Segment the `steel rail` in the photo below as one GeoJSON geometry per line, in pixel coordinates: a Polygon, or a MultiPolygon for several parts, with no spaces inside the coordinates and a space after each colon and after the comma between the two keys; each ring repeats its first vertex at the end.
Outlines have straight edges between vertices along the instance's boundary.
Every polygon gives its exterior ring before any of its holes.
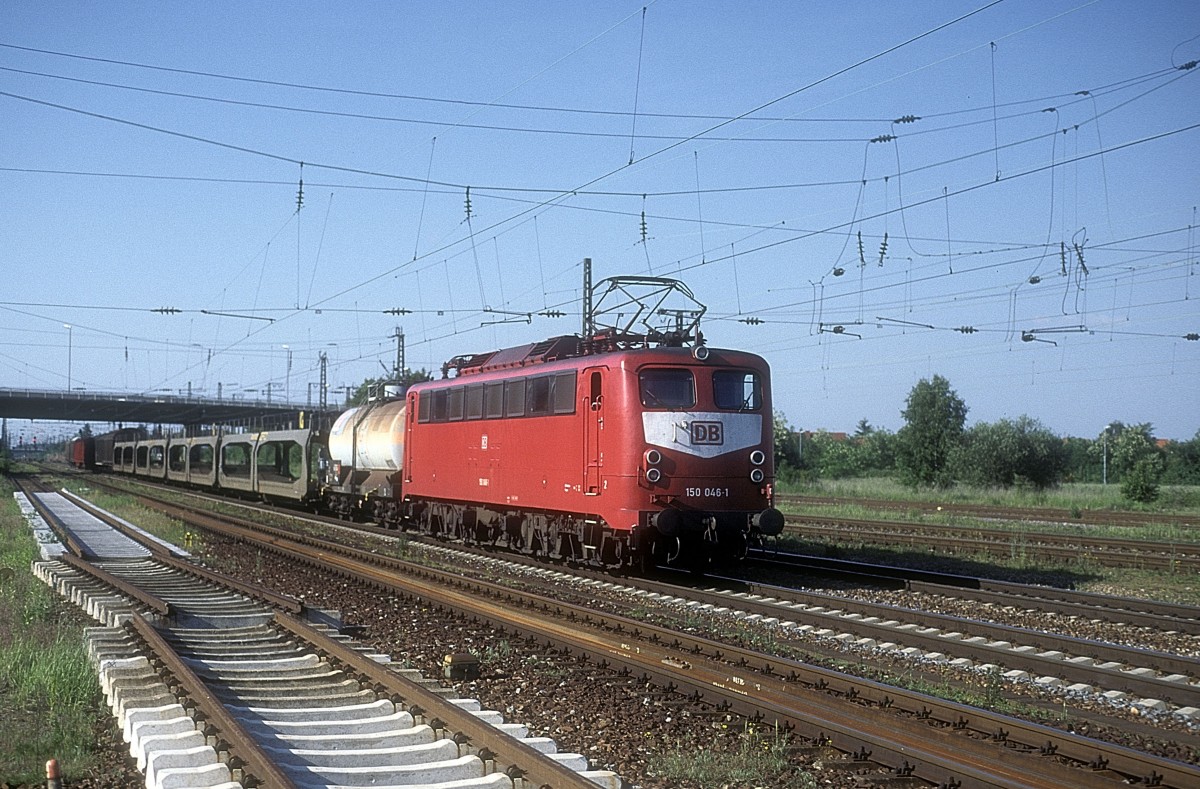
{"type": "Polygon", "coordinates": [[[115,589],[125,596],[134,600],[154,613],[165,619],[173,618],[175,612],[173,606],[168,602],[150,594],[84,559],[68,553],[63,553],[58,560],[88,575],[103,584],[115,589]]]}
{"type": "Polygon", "coordinates": [[[854,527],[872,533],[899,531],[906,535],[919,535],[923,532],[959,538],[967,544],[993,544],[1007,548],[1054,548],[1065,546],[1074,549],[1084,548],[1098,552],[1115,548],[1130,554],[1174,554],[1185,560],[1200,555],[1200,542],[1166,541],[1083,536],[1076,534],[1051,533],[1038,531],[1017,531],[914,521],[899,521],[815,515],[793,515],[791,519],[807,528],[829,525],[854,527]]]}
{"type": "MultiPolygon", "coordinates": [[[[935,720],[945,728],[973,728],[972,720],[992,720],[989,736],[1004,741],[1007,749],[1067,757],[1097,770],[1105,770],[1152,785],[1190,787],[1200,780],[1200,771],[1192,766],[1049,728],[967,707],[960,708],[968,714],[946,719],[934,716],[934,711],[947,708],[953,704],[911,693],[926,702],[915,717],[935,720]]],[[[404,562],[317,538],[299,536],[282,529],[255,525],[251,528],[236,525],[241,520],[222,516],[195,516],[173,505],[155,504],[160,508],[175,510],[176,515],[205,528],[213,528],[232,537],[254,541],[271,550],[346,576],[362,575],[355,565],[359,563],[375,568],[382,578],[392,579],[391,571],[383,568],[404,566],[404,562]],[[353,561],[338,557],[339,553],[359,557],[353,561]],[[305,543],[315,546],[312,550],[302,547],[305,543]]],[[[878,704],[882,707],[897,707],[897,700],[910,693],[883,685],[886,696],[878,704]]],[[[861,697],[866,681],[844,678],[850,684],[844,694],[850,698],[861,697]]],[[[736,711],[746,701],[742,683],[733,681],[738,690],[726,704],[736,711]]],[[[665,673],[660,680],[668,689],[687,685],[687,678],[665,673]]],[[[1090,774],[1076,769],[1070,782],[1080,787],[1090,774]]],[[[418,583],[410,594],[427,597],[430,591],[418,583]]],[[[643,669],[647,677],[660,677],[661,668],[643,669]]],[[[497,620],[497,627],[513,627],[501,614],[497,620]]],[[[459,575],[448,574],[458,582],[468,582],[459,575]]],[[[1098,786],[1111,785],[1110,781],[1094,784],[1098,786]]],[[[746,710],[754,718],[755,711],[746,710]]]]}
{"type": "Polygon", "coordinates": [[[1089,618],[1200,634],[1200,607],[1190,605],[1085,592],[1062,588],[1025,584],[910,568],[751,548],[748,566],[762,566],[799,573],[807,571],[919,592],[998,602],[1003,601],[1027,607],[1034,602],[1047,610],[1089,618]]]}
{"type": "Polygon", "coordinates": [[[217,738],[217,752],[228,751],[231,770],[241,768],[246,777],[241,778],[244,785],[269,789],[296,789],[294,782],[245,730],[208,686],[184,661],[152,625],[140,616],[134,615],[126,626],[145,646],[152,655],[151,662],[159,664],[160,675],[169,686],[174,685],[196,706],[196,718],[203,721],[206,736],[212,735],[217,738]]]}
{"type": "MultiPolygon", "coordinates": [[[[823,572],[833,572],[850,577],[861,577],[877,584],[891,582],[897,587],[919,592],[965,597],[986,601],[1027,605],[1030,597],[1048,611],[1141,626],[1178,630],[1190,634],[1200,634],[1200,607],[1009,582],[984,578],[895,566],[878,565],[756,549],[751,549],[752,562],[766,561],[787,563],[802,561],[804,569],[816,567],[823,572]]],[[[325,525],[383,537],[396,537],[397,531],[365,523],[348,523],[343,520],[309,514],[305,518],[325,525]]],[[[182,491],[185,495],[205,501],[229,504],[229,500],[195,491],[182,491]]],[[[545,563],[520,554],[512,554],[506,560],[545,568],[545,563]]],[[[281,512],[278,507],[256,505],[246,502],[232,502],[249,511],[281,512]]],[[[492,557],[496,552],[475,546],[457,546],[461,550],[492,557]]],[[[581,575],[608,576],[585,568],[576,568],[581,575]]],[[[126,494],[139,495],[122,487],[99,483],[126,494]]],[[[139,478],[138,484],[156,489],[161,487],[139,478]]],[[[295,511],[284,508],[283,512],[290,517],[299,517],[295,511]]],[[[412,541],[428,539],[419,535],[408,535],[412,541]]],[[[163,487],[160,489],[181,492],[174,488],[163,487]]]]}
{"type": "Polygon", "coordinates": [[[307,551],[289,549],[277,541],[273,547],[346,575],[369,573],[372,581],[383,588],[454,606],[462,615],[533,636],[539,641],[652,680],[670,690],[687,689],[694,699],[705,700],[759,722],[771,723],[770,716],[815,738],[825,737],[844,752],[863,754],[883,750],[871,759],[905,773],[950,786],[1112,786],[1112,778],[1038,760],[989,769],[988,760],[1005,761],[1001,755],[1014,751],[1060,756],[1095,770],[1109,770],[1140,782],[1162,774],[1177,782],[1161,784],[1182,789],[1200,779],[1200,769],[1027,722],[768,655],[756,653],[615,616],[597,614],[452,573],[420,569],[418,579],[397,578],[391,567],[402,562],[371,556],[368,562],[327,554],[306,557],[307,551]],[[892,713],[864,712],[855,706],[847,713],[844,701],[830,701],[829,694],[860,702],[870,688],[877,708],[906,708],[920,724],[915,729],[892,713]],[[501,596],[496,604],[484,604],[470,594],[432,590],[425,578],[439,577],[462,588],[489,589],[501,596]],[[514,624],[513,608],[524,596],[536,599],[558,621],[575,611],[567,624],[524,616],[514,624]],[[641,638],[637,642],[619,641],[620,646],[576,627],[579,621],[641,638]],[[945,735],[961,731],[976,731],[982,738],[945,735]],[[808,684],[822,693],[807,693],[799,684],[808,684]],[[1014,779],[1009,784],[1005,776],[1011,768],[1014,779]]]}
{"type": "MultiPolygon", "coordinates": [[[[1171,702],[1179,706],[1200,706],[1200,687],[1127,674],[1115,668],[1105,669],[1070,663],[1052,656],[1015,652],[1006,648],[967,641],[976,635],[994,642],[1007,641],[1017,646],[1033,646],[1044,652],[1056,651],[1097,660],[1152,668],[1163,673],[1200,677],[1200,659],[1043,632],[1014,626],[983,622],[954,616],[789,589],[748,585],[755,593],[772,597],[773,603],[717,591],[690,587],[686,592],[689,598],[721,607],[735,603],[746,611],[820,627],[839,627],[881,641],[896,641],[931,652],[951,652],[959,656],[1043,675],[1055,675],[1069,682],[1096,684],[1101,677],[1110,680],[1104,687],[1171,702]],[[903,619],[913,624],[938,628],[942,632],[959,633],[959,637],[950,639],[940,634],[925,634],[913,628],[901,630],[880,620],[903,619]],[[822,607],[822,612],[810,612],[783,604],[793,602],[822,607]],[[831,616],[831,610],[865,617],[852,620],[831,616]]],[[[624,579],[625,585],[665,595],[679,595],[680,587],[641,579],[624,579]]]]}
{"type": "MultiPolygon", "coordinates": [[[[877,719],[873,728],[859,717],[827,720],[813,716],[818,703],[808,699],[780,709],[784,683],[798,682],[790,673],[829,672],[812,683],[825,692],[834,687],[833,676],[847,699],[863,699],[864,688],[874,683],[770,656],[758,656],[767,663],[759,673],[737,659],[730,669],[731,647],[716,643],[713,666],[701,681],[696,679],[697,658],[682,643],[705,641],[663,630],[674,641],[657,654],[643,642],[617,647],[574,626],[580,621],[616,622],[620,617],[599,617],[587,612],[569,625],[551,624],[525,616],[515,623],[512,608],[521,596],[514,591],[452,573],[441,573],[369,552],[328,544],[313,538],[293,539],[281,530],[264,527],[269,536],[263,547],[343,576],[365,580],[391,592],[431,599],[466,616],[585,657],[607,667],[618,666],[628,674],[645,677],[670,690],[688,689],[694,697],[763,723],[773,713],[782,724],[831,739],[830,731],[837,727],[836,747],[849,753],[864,754],[882,749],[872,760],[940,784],[966,786],[1113,786],[1112,774],[1137,781],[1162,780],[1161,786],[1185,788],[1200,780],[1200,770],[1191,766],[1049,728],[879,684],[879,708],[898,708],[900,699],[913,699],[913,716],[924,721],[920,736],[900,741],[892,735],[901,727],[892,713],[877,719]],[[1040,759],[1023,762],[1011,784],[996,774],[985,780],[970,775],[970,764],[1013,752],[1060,756],[1109,774],[1058,766],[1047,768],[1040,759]],[[1004,746],[968,755],[982,741],[971,737],[955,738],[942,754],[932,753],[927,761],[916,755],[949,730],[974,730],[1004,746]],[[434,590],[426,580],[438,574],[452,584],[495,588],[502,597],[497,603],[483,603],[467,594],[434,590]],[[1033,773],[1044,768],[1055,771],[1040,784],[1031,782],[1033,773]],[[419,576],[408,580],[395,574],[402,566],[419,576]],[[790,672],[786,678],[779,676],[785,664],[790,672]],[[303,542],[318,543],[317,547],[304,547],[303,542]]],[[[259,541],[253,529],[226,523],[220,529],[230,536],[259,541]]],[[[626,620],[629,634],[652,630],[643,623],[626,620]]],[[[547,606],[564,609],[566,605],[548,600],[547,606]]],[[[825,693],[817,695],[830,704],[825,693]]],[[[795,694],[794,684],[785,688],[795,694]]]]}
{"type": "Polygon", "coordinates": [[[495,727],[471,713],[451,703],[441,696],[404,677],[293,617],[277,613],[273,621],[276,627],[306,642],[317,652],[382,695],[407,707],[409,711],[426,719],[434,729],[445,729],[460,746],[475,743],[488,743],[480,749],[480,758],[498,764],[510,778],[522,778],[533,785],[547,789],[595,789],[595,784],[587,778],[552,760],[530,746],[515,738],[501,735],[495,727]]]}
{"type": "MultiPolygon", "coordinates": [[[[952,648],[956,654],[976,660],[1029,671],[1039,676],[1051,674],[1072,683],[1103,684],[1106,689],[1123,691],[1146,698],[1160,699],[1181,706],[1200,706],[1200,690],[1188,683],[1168,682],[1156,677],[1141,676],[1111,668],[1081,665],[1034,653],[1024,654],[1000,647],[968,642],[968,638],[979,636],[995,641],[1012,639],[1046,652],[1057,651],[1101,661],[1128,664],[1141,663],[1164,673],[1194,677],[1200,675],[1200,661],[1153,651],[1113,645],[1008,626],[980,623],[952,616],[911,611],[894,607],[810,595],[810,602],[871,616],[878,614],[885,618],[891,614],[915,617],[962,634],[964,638],[952,642],[938,635],[925,635],[911,629],[902,633],[891,627],[859,620],[845,625],[877,639],[904,641],[907,646],[917,646],[933,653],[952,648]]],[[[787,615],[791,619],[828,625],[829,617],[789,609],[787,615]]],[[[713,595],[709,602],[721,603],[727,600],[713,595]]],[[[220,516],[220,520],[235,522],[239,519],[220,516]]],[[[295,540],[295,535],[281,531],[286,538],[295,540]]],[[[777,607],[770,615],[780,614],[777,607]]]]}
{"type": "Polygon", "coordinates": [[[997,556],[1014,555],[1035,551],[1041,555],[1073,563],[1088,561],[1104,566],[1185,571],[1200,571],[1200,543],[1164,543],[1134,540],[1110,540],[1028,532],[1017,533],[904,522],[890,522],[831,517],[789,516],[790,521],[801,523],[800,538],[846,539],[891,547],[902,546],[918,546],[927,551],[932,543],[958,548],[963,552],[974,552],[997,556]],[[965,536],[974,531],[976,536],[965,536]]]}
{"type": "MultiPolygon", "coordinates": [[[[304,609],[303,603],[295,598],[255,584],[251,584],[207,568],[202,567],[179,558],[179,554],[167,546],[130,527],[122,520],[103,510],[96,507],[85,499],[67,492],[72,503],[107,525],[135,540],[152,551],[153,558],[162,564],[219,585],[234,589],[248,597],[258,600],[286,612],[300,614],[304,609]]],[[[123,583],[119,578],[113,577],[115,581],[123,583]]]]}
{"type": "Polygon", "coordinates": [[[182,555],[165,544],[146,535],[113,515],[98,508],[90,502],[65,489],[61,492],[69,501],[84,511],[146,548],[155,558],[170,557],[177,557],[182,555]]]}
{"type": "Polygon", "coordinates": [[[36,496],[36,492],[53,492],[48,489],[40,491],[33,490],[33,485],[27,481],[14,476],[12,478],[18,487],[26,496],[29,502],[72,555],[82,557],[87,551],[84,545],[78,541],[74,535],[50,509],[36,496]]]}
{"type": "Polygon", "coordinates": [[[167,566],[214,584],[232,589],[250,598],[267,604],[279,610],[295,615],[303,614],[305,606],[300,600],[289,595],[282,594],[258,585],[248,583],[211,569],[202,567],[177,558],[166,556],[156,560],[167,566]]]}
{"type": "MultiPolygon", "coordinates": [[[[543,789],[594,789],[594,783],[528,745],[501,732],[492,725],[416,683],[406,679],[291,615],[303,613],[305,606],[297,600],[169,556],[159,556],[153,560],[218,586],[229,586],[246,595],[257,598],[279,609],[273,620],[277,626],[311,645],[319,654],[334,658],[352,673],[368,680],[365,684],[395,700],[402,699],[416,712],[428,716],[432,710],[434,727],[450,730],[458,744],[481,743],[480,758],[498,763],[510,778],[522,778],[543,789]]],[[[138,634],[191,698],[198,701],[205,718],[217,719],[216,727],[231,742],[235,738],[241,741],[245,733],[236,720],[224,713],[224,706],[197,674],[180,672],[178,654],[154,631],[148,634],[135,622],[138,634]],[[214,712],[211,704],[220,705],[221,712],[214,712]]],[[[63,555],[68,562],[165,615],[171,612],[169,604],[150,595],[125,581],[70,555],[63,555]]],[[[253,776],[266,775],[278,770],[267,755],[240,746],[229,748],[241,756],[253,776]]],[[[89,507],[91,513],[110,525],[121,525],[101,510],[89,507]]],[[[273,778],[262,786],[292,786],[291,782],[278,785],[273,778]]]]}

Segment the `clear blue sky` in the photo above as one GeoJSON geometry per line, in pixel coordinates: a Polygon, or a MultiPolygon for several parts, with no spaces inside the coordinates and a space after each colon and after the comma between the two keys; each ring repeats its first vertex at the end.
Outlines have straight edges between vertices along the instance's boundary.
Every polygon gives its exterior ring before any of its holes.
{"type": "Polygon", "coordinates": [[[860,418],[894,431],[912,385],[937,373],[947,378],[970,408],[969,423],[1030,415],[1058,433],[1094,437],[1111,421],[1152,422],[1159,436],[1186,440],[1200,429],[1200,342],[1184,339],[1200,329],[1199,157],[1200,71],[1178,68],[1200,57],[1200,5],[1191,2],[1075,1],[852,3],[678,2],[514,3],[89,3],[12,1],[0,13],[0,387],[240,394],[306,401],[316,385],[318,353],[328,353],[332,385],[356,384],[393,363],[395,327],[404,328],[409,367],[437,370],[447,358],[579,331],[580,260],[593,258],[596,278],[629,274],[679,277],[709,309],[703,328],[711,346],[756,350],[773,365],[775,405],[797,429],[852,430],[860,418]],[[531,322],[496,323],[503,310],[533,314],[531,322]]]}

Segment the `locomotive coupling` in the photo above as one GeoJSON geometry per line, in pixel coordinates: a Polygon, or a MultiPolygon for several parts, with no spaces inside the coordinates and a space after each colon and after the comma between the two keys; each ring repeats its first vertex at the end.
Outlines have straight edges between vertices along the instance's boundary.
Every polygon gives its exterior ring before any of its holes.
{"type": "Polygon", "coordinates": [[[763,534],[767,536],[775,536],[782,532],[784,525],[784,517],[780,511],[772,506],[753,516],[753,525],[763,534]]]}
{"type": "Polygon", "coordinates": [[[659,533],[669,537],[678,535],[681,531],[683,527],[683,518],[680,512],[674,509],[664,509],[654,514],[652,520],[653,525],[659,533]]]}

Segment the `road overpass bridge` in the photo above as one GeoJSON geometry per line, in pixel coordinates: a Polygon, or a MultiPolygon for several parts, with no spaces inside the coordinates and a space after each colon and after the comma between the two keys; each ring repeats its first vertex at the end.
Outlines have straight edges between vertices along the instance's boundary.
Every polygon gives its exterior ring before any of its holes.
{"type": "Polygon", "coordinates": [[[12,419],[56,420],[74,422],[162,425],[179,425],[189,428],[211,425],[243,426],[261,429],[281,429],[307,426],[321,417],[335,413],[341,409],[330,409],[323,413],[317,407],[289,403],[151,394],[98,393],[77,391],[21,389],[0,389],[0,417],[12,419]]]}

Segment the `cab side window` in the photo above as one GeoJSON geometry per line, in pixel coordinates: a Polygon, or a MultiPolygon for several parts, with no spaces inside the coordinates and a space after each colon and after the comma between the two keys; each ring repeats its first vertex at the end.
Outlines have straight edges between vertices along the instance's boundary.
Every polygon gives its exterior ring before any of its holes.
{"type": "Polygon", "coordinates": [[[717,370],[713,372],[713,383],[714,403],[717,408],[723,410],[758,410],[762,405],[762,385],[759,376],[753,371],[717,370]]]}
{"type": "Polygon", "coordinates": [[[668,409],[684,409],[694,407],[696,403],[695,382],[691,369],[649,369],[639,372],[639,387],[641,403],[647,408],[668,409]]]}

